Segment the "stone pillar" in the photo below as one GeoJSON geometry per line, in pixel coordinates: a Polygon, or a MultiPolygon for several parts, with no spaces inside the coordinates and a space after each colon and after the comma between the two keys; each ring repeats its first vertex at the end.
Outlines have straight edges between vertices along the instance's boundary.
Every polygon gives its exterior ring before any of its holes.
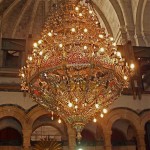
{"type": "Polygon", "coordinates": [[[30,145],[30,140],[32,132],[32,130],[31,129],[27,129],[22,131],[23,133],[23,150],[30,150],[31,144],[30,145]]]}
{"type": "Polygon", "coordinates": [[[138,150],[146,150],[145,139],[145,131],[143,130],[139,131],[137,131],[137,144],[138,150]]]}
{"type": "Polygon", "coordinates": [[[105,141],[104,145],[104,149],[107,150],[112,150],[111,139],[111,137],[112,131],[105,131],[103,132],[104,134],[104,141],[105,141]]]}
{"type": "Polygon", "coordinates": [[[76,144],[76,133],[74,129],[69,125],[68,126],[68,130],[67,128],[68,134],[69,146],[69,150],[75,150],[76,144]]]}

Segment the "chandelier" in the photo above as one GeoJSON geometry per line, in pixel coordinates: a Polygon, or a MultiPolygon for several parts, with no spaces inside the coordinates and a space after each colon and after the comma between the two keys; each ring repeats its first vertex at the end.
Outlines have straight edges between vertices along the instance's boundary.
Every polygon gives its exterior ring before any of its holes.
{"type": "Polygon", "coordinates": [[[120,95],[124,87],[128,86],[129,79],[134,68],[134,64],[128,64],[117,49],[116,45],[113,38],[106,34],[104,29],[100,25],[97,15],[91,4],[82,2],[78,0],[68,0],[64,3],[60,3],[55,10],[51,11],[42,33],[40,40],[33,44],[33,49],[32,54],[29,55],[26,62],[26,66],[22,67],[20,74],[22,81],[21,85],[23,90],[27,90],[34,101],[53,113],[55,113],[67,123],[69,123],[76,130],[78,139],[81,140],[81,132],[86,124],[93,119],[96,123],[96,118],[99,114],[102,118],[107,111],[108,106],[112,104],[120,95]]]}

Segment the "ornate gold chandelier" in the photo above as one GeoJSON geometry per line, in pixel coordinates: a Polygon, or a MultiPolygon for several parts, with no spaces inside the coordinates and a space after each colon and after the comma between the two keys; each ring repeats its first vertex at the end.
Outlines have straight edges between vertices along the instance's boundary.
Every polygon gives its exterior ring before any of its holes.
{"type": "Polygon", "coordinates": [[[42,33],[42,37],[38,42],[33,44],[33,52],[28,57],[26,66],[21,69],[20,74],[22,81],[22,90],[27,90],[35,102],[44,107],[48,110],[56,113],[67,123],[71,124],[77,133],[77,138],[81,139],[81,132],[85,125],[87,123],[93,119],[96,121],[96,117],[99,115],[103,118],[103,114],[107,112],[107,107],[119,97],[124,87],[128,86],[128,81],[134,67],[134,64],[128,65],[122,57],[120,52],[117,49],[112,37],[107,36],[103,28],[101,28],[97,15],[90,4],[84,4],[78,0],[67,0],[67,2],[59,5],[55,11],[51,12],[44,29],[42,33]]]}

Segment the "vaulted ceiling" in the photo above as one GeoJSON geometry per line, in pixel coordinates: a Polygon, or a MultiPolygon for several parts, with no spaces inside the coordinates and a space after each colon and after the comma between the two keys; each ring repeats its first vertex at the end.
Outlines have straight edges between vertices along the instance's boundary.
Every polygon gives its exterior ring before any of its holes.
{"type": "MultiPolygon", "coordinates": [[[[131,40],[133,45],[150,46],[150,17],[149,19],[150,14],[149,9],[150,11],[150,0],[93,0],[93,2],[95,9],[99,15],[99,17],[102,27],[106,28],[106,31],[113,36],[118,44],[122,43],[127,40],[131,40]]],[[[35,39],[39,38],[43,26],[46,19],[48,15],[49,10],[53,8],[54,4],[61,0],[0,0],[0,12],[2,31],[2,36],[6,38],[27,38],[30,34],[35,39]]]]}

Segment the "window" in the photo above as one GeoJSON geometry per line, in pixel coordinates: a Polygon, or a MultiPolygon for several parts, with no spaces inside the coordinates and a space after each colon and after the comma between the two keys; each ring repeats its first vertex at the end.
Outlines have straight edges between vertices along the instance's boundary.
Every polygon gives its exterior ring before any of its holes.
{"type": "Polygon", "coordinates": [[[23,53],[25,50],[25,40],[19,39],[2,39],[2,43],[3,57],[3,66],[1,67],[8,68],[20,68],[22,64],[22,59],[23,53]]]}

